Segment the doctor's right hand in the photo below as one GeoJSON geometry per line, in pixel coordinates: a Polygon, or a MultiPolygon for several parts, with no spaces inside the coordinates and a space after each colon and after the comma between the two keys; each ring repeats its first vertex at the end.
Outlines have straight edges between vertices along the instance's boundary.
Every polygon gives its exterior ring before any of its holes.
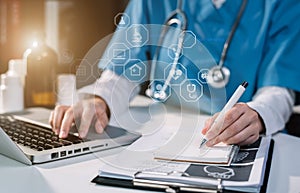
{"type": "Polygon", "coordinates": [[[102,98],[97,96],[93,96],[93,97],[86,99],[80,101],[74,105],[70,106],[59,105],[55,107],[54,111],[52,111],[49,118],[49,122],[52,127],[52,130],[61,138],[66,138],[72,126],[75,121],[79,120],[80,125],[76,125],[78,129],[79,137],[84,138],[87,134],[90,127],[94,125],[95,129],[97,133],[102,133],[107,125],[109,121],[110,112],[108,107],[106,103],[102,98]]]}

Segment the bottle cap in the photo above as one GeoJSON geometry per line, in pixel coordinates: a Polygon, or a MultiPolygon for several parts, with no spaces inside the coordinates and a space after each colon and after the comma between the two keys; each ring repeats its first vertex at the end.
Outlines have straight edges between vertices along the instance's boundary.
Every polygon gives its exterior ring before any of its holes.
{"type": "Polygon", "coordinates": [[[9,65],[8,72],[6,73],[11,74],[15,74],[15,73],[19,75],[20,76],[24,76],[25,74],[25,69],[26,71],[24,64],[24,60],[22,59],[12,59],[10,60],[9,61],[9,65]]]}

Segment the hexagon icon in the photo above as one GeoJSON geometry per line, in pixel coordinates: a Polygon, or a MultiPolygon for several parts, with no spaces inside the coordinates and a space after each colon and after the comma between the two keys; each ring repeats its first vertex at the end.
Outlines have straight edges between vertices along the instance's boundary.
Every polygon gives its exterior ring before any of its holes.
{"type": "Polygon", "coordinates": [[[120,28],[124,28],[129,26],[130,24],[130,17],[125,13],[118,13],[114,18],[114,22],[115,26],[119,27],[120,28]]]}
{"type": "Polygon", "coordinates": [[[172,45],[168,47],[168,55],[171,59],[175,59],[176,55],[178,55],[178,60],[182,55],[182,50],[183,52],[182,48],[179,53],[176,53],[178,48],[178,45],[176,44],[172,44],[172,45]]]}
{"type": "Polygon", "coordinates": [[[178,85],[182,83],[187,77],[187,71],[185,67],[180,63],[179,62],[176,66],[176,67],[173,71],[172,69],[172,65],[174,64],[169,64],[164,70],[164,76],[165,80],[170,76],[172,77],[170,83],[170,85],[178,85]]]}
{"type": "Polygon", "coordinates": [[[147,29],[144,25],[138,24],[133,24],[127,29],[126,34],[126,39],[129,44],[133,47],[141,47],[145,45],[148,42],[149,38],[149,33],[147,29]]]}
{"type": "Polygon", "coordinates": [[[180,95],[185,101],[190,102],[195,102],[199,100],[203,94],[203,87],[198,80],[194,79],[188,79],[190,80],[185,80],[180,86],[180,95]]]}
{"type": "Polygon", "coordinates": [[[185,37],[183,43],[183,48],[191,48],[195,45],[197,40],[196,36],[192,31],[188,30],[180,32],[183,33],[185,33],[185,37]]]}
{"type": "Polygon", "coordinates": [[[99,59],[98,59],[95,61],[90,61],[87,59],[84,59],[80,60],[80,65],[77,67],[76,72],[76,78],[79,85],[86,85],[86,83],[96,79],[100,77],[100,70],[98,67],[99,59]]]}
{"type": "Polygon", "coordinates": [[[199,81],[203,84],[207,84],[207,77],[209,73],[209,69],[201,69],[198,73],[198,77],[199,81]]]}
{"type": "Polygon", "coordinates": [[[164,102],[170,97],[171,93],[171,89],[169,85],[165,85],[165,80],[155,80],[151,81],[146,92],[147,95],[155,101],[164,102]],[[163,89],[164,91],[161,90],[163,89]]]}
{"type": "Polygon", "coordinates": [[[147,73],[146,72],[146,64],[144,63],[140,60],[131,60],[125,65],[125,69],[124,74],[127,79],[132,82],[140,82],[145,78],[147,73]]]}
{"type": "Polygon", "coordinates": [[[130,59],[130,55],[131,56],[129,47],[128,47],[123,43],[113,43],[109,48],[108,52],[108,56],[110,61],[116,64],[123,64],[127,62],[130,59]]]}

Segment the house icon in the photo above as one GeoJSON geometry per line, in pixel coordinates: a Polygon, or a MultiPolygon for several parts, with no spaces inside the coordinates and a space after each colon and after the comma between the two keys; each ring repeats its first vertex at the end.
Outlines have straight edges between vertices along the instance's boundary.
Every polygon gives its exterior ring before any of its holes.
{"type": "Polygon", "coordinates": [[[137,64],[135,64],[129,68],[130,72],[130,75],[133,76],[141,76],[141,73],[142,67],[141,67],[137,64]]]}

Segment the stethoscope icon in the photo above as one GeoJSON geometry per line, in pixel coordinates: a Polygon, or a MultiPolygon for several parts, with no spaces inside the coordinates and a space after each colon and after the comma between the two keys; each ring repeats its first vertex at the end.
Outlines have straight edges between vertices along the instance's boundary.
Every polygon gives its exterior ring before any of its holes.
{"type": "Polygon", "coordinates": [[[186,89],[188,93],[189,98],[194,99],[198,98],[197,97],[196,90],[196,85],[192,83],[190,83],[186,85],[186,89]]]}
{"type": "MultiPolygon", "coordinates": [[[[175,57],[174,57],[169,74],[168,74],[162,87],[160,90],[156,90],[152,85],[146,90],[146,94],[156,100],[160,101],[164,101],[168,97],[167,90],[170,84],[177,66],[183,47],[184,38],[187,25],[187,19],[185,14],[182,9],[182,0],[177,0],[177,8],[173,11],[165,22],[160,35],[157,48],[154,54],[151,67],[150,76],[150,80],[154,82],[155,69],[157,64],[158,56],[160,52],[160,48],[169,29],[173,26],[179,26],[182,33],[180,33],[177,43],[177,48],[174,48],[175,57]]],[[[220,60],[217,66],[215,66],[209,70],[206,79],[207,83],[214,88],[222,88],[226,86],[229,81],[230,74],[230,70],[224,66],[225,59],[226,61],[227,52],[229,48],[234,34],[239,24],[241,18],[243,14],[248,0],[244,0],[240,7],[239,12],[223,47],[220,60]]],[[[196,89],[196,85],[189,85],[187,88],[190,97],[196,97],[194,89],[196,89]]]]}

